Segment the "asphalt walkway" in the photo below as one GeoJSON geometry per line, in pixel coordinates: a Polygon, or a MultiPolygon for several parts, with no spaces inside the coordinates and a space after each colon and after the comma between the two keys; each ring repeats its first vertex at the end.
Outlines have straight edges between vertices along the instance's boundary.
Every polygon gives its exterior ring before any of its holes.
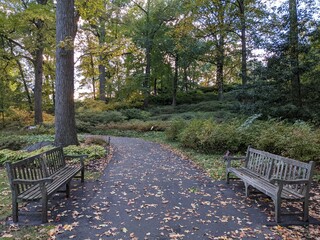
{"type": "Polygon", "coordinates": [[[264,210],[254,199],[245,199],[242,184],[235,182],[227,186],[225,181],[213,181],[201,170],[194,166],[191,161],[186,160],[158,144],[145,141],[140,139],[112,137],[111,142],[113,150],[113,155],[100,180],[95,182],[87,181],[82,186],[78,181],[74,181],[70,199],[61,199],[61,195],[54,198],[51,203],[52,207],[50,222],[58,226],[59,235],[54,236],[58,239],[122,239],[126,240],[149,239],[153,240],[180,239],[281,239],[270,231],[266,224],[272,217],[269,212],[264,210]]]}

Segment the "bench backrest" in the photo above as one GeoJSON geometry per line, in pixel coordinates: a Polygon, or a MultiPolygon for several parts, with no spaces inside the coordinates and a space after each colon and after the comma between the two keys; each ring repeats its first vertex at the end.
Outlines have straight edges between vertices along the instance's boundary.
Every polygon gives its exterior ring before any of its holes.
{"type": "MultiPolygon", "coordinates": [[[[63,151],[61,147],[58,147],[45,152],[13,163],[7,162],[5,164],[10,185],[13,191],[13,180],[17,179],[30,180],[36,180],[47,177],[51,175],[56,171],[65,166],[65,161],[63,155],[63,151]]],[[[17,195],[24,191],[33,186],[33,185],[22,184],[18,184],[17,191],[17,195]]]]}
{"type": "MultiPolygon", "coordinates": [[[[265,179],[269,180],[273,178],[284,180],[308,180],[310,185],[312,180],[312,174],[314,166],[314,162],[307,163],[284,157],[266,152],[249,147],[247,151],[246,163],[246,167],[260,176],[265,179]]],[[[306,184],[297,184],[293,185],[285,185],[285,188],[300,194],[304,194],[309,186],[304,185],[306,184]]]]}
{"type": "Polygon", "coordinates": [[[66,164],[64,156],[62,147],[58,147],[47,151],[44,153],[42,154],[45,154],[44,158],[43,158],[46,169],[49,176],[56,172],[58,170],[64,167],[65,167],[66,164]]]}

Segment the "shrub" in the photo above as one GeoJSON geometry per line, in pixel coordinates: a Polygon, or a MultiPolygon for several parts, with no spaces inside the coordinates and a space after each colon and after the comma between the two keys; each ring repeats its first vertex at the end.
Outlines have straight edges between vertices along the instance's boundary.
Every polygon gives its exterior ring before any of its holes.
{"type": "Polygon", "coordinates": [[[172,141],[177,140],[180,133],[182,132],[186,125],[186,122],[184,120],[180,119],[176,119],[172,121],[169,126],[166,130],[165,132],[167,139],[172,141]]]}
{"type": "Polygon", "coordinates": [[[1,136],[0,141],[0,149],[21,150],[19,149],[23,148],[27,143],[27,142],[25,138],[18,136],[13,136],[15,137],[9,136],[1,136]]]}
{"type": "Polygon", "coordinates": [[[167,127],[167,123],[162,121],[149,121],[145,122],[140,120],[130,120],[132,121],[127,121],[119,123],[111,123],[104,125],[97,126],[97,129],[104,130],[114,129],[123,130],[134,130],[139,132],[158,131],[164,131],[167,127]]]}
{"type": "Polygon", "coordinates": [[[199,134],[204,124],[203,120],[199,120],[195,119],[197,120],[192,120],[183,130],[178,136],[179,140],[184,147],[187,147],[195,149],[199,149],[200,145],[200,143],[199,134]]]}
{"type": "Polygon", "coordinates": [[[88,158],[85,160],[88,161],[95,159],[99,159],[105,157],[107,153],[106,149],[102,146],[97,145],[81,146],[71,145],[64,148],[64,153],[67,155],[88,155],[88,158]]]}
{"type": "Polygon", "coordinates": [[[148,119],[151,115],[150,113],[136,108],[132,108],[128,109],[123,109],[120,111],[128,120],[133,119],[144,120],[148,119]]]}
{"type": "Polygon", "coordinates": [[[91,111],[86,111],[77,114],[77,119],[83,122],[87,122],[91,124],[91,125],[100,124],[104,124],[112,122],[120,122],[126,119],[126,118],[121,112],[115,111],[94,112],[91,111]]]}
{"type": "Polygon", "coordinates": [[[30,156],[30,154],[24,151],[15,151],[8,149],[2,149],[4,150],[0,150],[0,165],[2,165],[6,162],[17,162],[15,161],[21,160],[30,156]]]}

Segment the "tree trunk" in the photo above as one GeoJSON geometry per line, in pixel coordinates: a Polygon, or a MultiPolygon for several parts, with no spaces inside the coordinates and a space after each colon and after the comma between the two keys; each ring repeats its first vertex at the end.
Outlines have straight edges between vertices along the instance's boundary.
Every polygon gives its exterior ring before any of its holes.
{"type": "Polygon", "coordinates": [[[25,77],[21,64],[19,60],[16,60],[20,73],[23,83],[24,87],[27,97],[30,111],[33,111],[32,101],[31,98],[28,87],[26,81],[25,77]]]}
{"type": "Polygon", "coordinates": [[[240,14],[241,32],[241,57],[241,71],[242,85],[246,85],[247,83],[247,55],[246,36],[246,24],[245,7],[244,0],[237,0],[240,14]]]}
{"type": "Polygon", "coordinates": [[[146,63],[145,76],[143,84],[144,103],[143,106],[145,108],[147,108],[149,104],[148,102],[149,98],[150,91],[149,88],[150,83],[151,67],[151,46],[150,39],[147,39],[146,56],[146,63]]]}
{"type": "Polygon", "coordinates": [[[222,35],[221,34],[217,47],[217,65],[216,76],[218,88],[218,100],[222,100],[223,98],[223,89],[224,75],[223,71],[224,67],[224,39],[222,35]]]}
{"type": "Polygon", "coordinates": [[[186,92],[188,92],[189,91],[188,86],[188,76],[187,67],[186,66],[182,69],[184,70],[183,74],[184,73],[183,77],[184,87],[186,92]]]}
{"type": "Polygon", "coordinates": [[[91,73],[92,86],[93,96],[94,101],[96,98],[96,91],[95,82],[94,69],[95,65],[94,67],[93,55],[94,54],[90,53],[90,57],[91,73]]]}
{"type": "Polygon", "coordinates": [[[157,79],[155,76],[154,81],[154,96],[157,96],[157,79]]]}
{"type": "Polygon", "coordinates": [[[177,104],[177,96],[178,80],[178,68],[179,58],[178,53],[175,58],[175,72],[173,80],[173,91],[172,102],[172,106],[176,106],[177,104]]]}
{"type": "Polygon", "coordinates": [[[301,93],[300,73],[299,68],[299,52],[298,31],[297,6],[297,1],[295,0],[289,0],[289,8],[290,22],[289,43],[290,54],[291,74],[291,80],[292,96],[293,102],[296,106],[300,107],[302,106],[301,93]]]}
{"type": "Polygon", "coordinates": [[[77,136],[75,120],[74,97],[74,39],[76,32],[76,23],[74,15],[74,0],[61,0],[57,1],[56,12],[56,56],[56,89],[55,118],[55,144],[60,146],[77,145],[79,144],[77,136]]]}
{"type": "MultiPolygon", "coordinates": [[[[103,58],[102,54],[100,54],[99,59],[100,62],[98,67],[99,69],[99,99],[105,102],[106,100],[106,68],[103,62],[103,58]]],[[[105,42],[106,35],[105,26],[105,21],[102,19],[100,19],[100,25],[98,37],[99,39],[99,44],[100,48],[102,47],[105,42]]]]}
{"type": "Polygon", "coordinates": [[[40,47],[35,52],[35,63],[34,61],[35,77],[34,96],[34,111],[35,117],[34,121],[35,125],[40,124],[43,122],[42,111],[42,94],[43,74],[43,49],[44,48],[40,47]]]}

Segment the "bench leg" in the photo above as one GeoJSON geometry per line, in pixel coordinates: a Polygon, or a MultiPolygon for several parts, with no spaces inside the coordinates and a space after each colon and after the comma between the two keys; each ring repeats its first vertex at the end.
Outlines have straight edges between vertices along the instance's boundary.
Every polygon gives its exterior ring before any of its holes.
{"type": "Polygon", "coordinates": [[[69,198],[70,196],[70,180],[67,184],[66,182],[66,198],[69,198]]]}
{"type": "Polygon", "coordinates": [[[306,201],[303,201],[303,221],[308,222],[309,218],[309,207],[308,200],[304,200],[306,201]]]}
{"type": "Polygon", "coordinates": [[[84,168],[82,168],[81,173],[81,183],[85,182],[84,181],[84,168]]]}
{"type": "Polygon", "coordinates": [[[42,223],[47,223],[48,221],[47,217],[48,205],[48,201],[47,196],[43,197],[42,198],[42,223]]]}
{"type": "Polygon", "coordinates": [[[245,189],[245,196],[248,197],[249,197],[249,185],[245,182],[244,181],[245,189]]]}
{"type": "Polygon", "coordinates": [[[281,206],[281,200],[277,199],[275,201],[274,199],[275,211],[275,219],[276,223],[279,223],[280,222],[281,206]]]}
{"type": "Polygon", "coordinates": [[[226,181],[228,185],[230,182],[230,172],[226,172],[226,181]]]}
{"type": "Polygon", "coordinates": [[[12,214],[13,222],[16,223],[18,222],[18,202],[14,199],[12,199],[12,214]]]}

